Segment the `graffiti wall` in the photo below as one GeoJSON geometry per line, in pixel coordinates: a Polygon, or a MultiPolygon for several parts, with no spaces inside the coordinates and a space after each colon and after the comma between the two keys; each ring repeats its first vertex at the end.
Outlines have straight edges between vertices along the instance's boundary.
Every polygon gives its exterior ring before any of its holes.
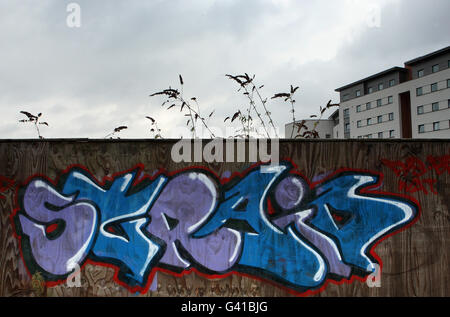
{"type": "Polygon", "coordinates": [[[46,296],[292,296],[417,295],[450,295],[442,277],[449,269],[449,198],[450,150],[446,141],[410,142],[360,142],[352,141],[280,142],[280,163],[271,166],[265,162],[175,163],[170,159],[170,149],[175,141],[40,141],[2,142],[0,201],[2,207],[1,250],[2,271],[0,292],[5,295],[46,296]]]}

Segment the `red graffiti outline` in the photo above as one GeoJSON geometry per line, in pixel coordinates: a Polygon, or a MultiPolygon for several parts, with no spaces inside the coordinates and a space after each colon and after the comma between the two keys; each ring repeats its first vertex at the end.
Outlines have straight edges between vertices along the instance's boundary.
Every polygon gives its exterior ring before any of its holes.
{"type": "Polygon", "coordinates": [[[1,193],[5,193],[8,190],[14,188],[15,184],[15,182],[14,180],[4,176],[0,175],[0,199],[6,199],[6,197],[1,193]]]}
{"type": "Polygon", "coordinates": [[[393,161],[386,159],[381,159],[382,164],[391,169],[398,178],[398,187],[399,191],[404,191],[408,193],[413,193],[423,191],[426,195],[430,192],[434,194],[439,194],[435,189],[435,183],[437,183],[437,179],[429,178],[425,178],[426,174],[433,170],[438,176],[446,172],[450,174],[450,155],[436,156],[428,155],[425,162],[415,156],[408,157],[402,161],[400,160],[393,161]],[[428,191],[426,187],[426,185],[430,186],[428,191]],[[408,178],[409,175],[413,178],[408,178]]]}

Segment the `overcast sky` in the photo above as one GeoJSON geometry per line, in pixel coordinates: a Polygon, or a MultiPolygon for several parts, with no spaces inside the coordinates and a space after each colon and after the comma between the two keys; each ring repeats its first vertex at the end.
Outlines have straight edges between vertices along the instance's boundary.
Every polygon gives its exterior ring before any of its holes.
{"type": "MultiPolygon", "coordinates": [[[[36,138],[36,132],[31,125],[17,122],[24,117],[18,111],[25,110],[35,114],[41,112],[49,127],[42,126],[41,131],[45,138],[102,138],[118,126],[125,125],[129,127],[118,135],[122,138],[147,138],[152,136],[147,115],[158,120],[163,136],[171,136],[171,128],[185,125],[185,117],[176,110],[167,110],[161,107],[162,98],[149,98],[149,94],[165,88],[179,86],[178,73],[184,77],[184,95],[197,97],[203,115],[216,110],[210,125],[224,128],[223,119],[246,106],[246,99],[238,93],[236,84],[226,78],[225,74],[247,73],[256,75],[256,83],[265,85],[261,92],[266,97],[288,89],[290,84],[300,86],[297,92],[296,118],[308,118],[330,99],[339,102],[336,88],[394,66],[403,66],[403,62],[450,45],[450,0],[383,0],[377,1],[333,0],[327,1],[253,0],[143,1],[83,0],[73,1],[51,0],[0,0],[0,138],[36,138]],[[68,27],[67,22],[67,5],[72,2],[79,4],[81,11],[81,27],[68,27]]],[[[268,103],[276,124],[284,134],[284,125],[291,120],[290,107],[280,100],[268,103]]]]}

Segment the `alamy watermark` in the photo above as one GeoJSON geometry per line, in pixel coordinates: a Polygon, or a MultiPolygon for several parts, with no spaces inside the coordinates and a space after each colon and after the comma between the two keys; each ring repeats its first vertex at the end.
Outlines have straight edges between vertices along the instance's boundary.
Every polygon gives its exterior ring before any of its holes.
{"type": "Polygon", "coordinates": [[[375,263],[373,263],[368,265],[367,270],[372,271],[372,272],[367,278],[366,282],[367,286],[371,288],[376,287],[378,288],[381,287],[381,270],[379,265],[375,263]]]}
{"type": "Polygon", "coordinates": [[[70,269],[74,271],[68,276],[68,277],[66,281],[67,286],[70,287],[81,287],[81,269],[79,265],[75,263],[70,266],[70,269]]]}
{"type": "Polygon", "coordinates": [[[381,26],[381,9],[379,5],[375,4],[369,4],[366,10],[366,22],[368,27],[371,28],[380,28],[381,26]]]}
{"type": "MultiPolygon", "coordinates": [[[[227,127],[224,134],[219,128],[213,128],[215,135],[220,135],[212,140],[196,139],[190,139],[190,130],[183,127],[179,127],[172,130],[172,137],[182,138],[171,147],[171,158],[175,163],[186,162],[200,162],[204,161],[209,163],[216,162],[249,162],[253,163],[258,162],[270,163],[270,165],[261,165],[262,171],[267,168],[278,166],[280,160],[279,147],[279,138],[275,137],[267,138],[260,138],[261,131],[256,130],[253,135],[249,134],[249,138],[237,139],[233,137],[235,130],[231,127],[227,127]]],[[[272,131],[271,135],[277,135],[276,131],[272,131]]]]}
{"type": "Polygon", "coordinates": [[[66,23],[69,28],[80,28],[81,26],[81,8],[79,4],[74,2],[67,4],[66,11],[69,13],[66,19],[66,23]]]}

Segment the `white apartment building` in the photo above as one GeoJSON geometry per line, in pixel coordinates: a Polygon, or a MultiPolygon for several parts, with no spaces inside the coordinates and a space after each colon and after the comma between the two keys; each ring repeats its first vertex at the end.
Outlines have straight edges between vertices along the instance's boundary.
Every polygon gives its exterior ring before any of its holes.
{"type": "MultiPolygon", "coordinates": [[[[340,104],[339,111],[334,113],[328,120],[324,120],[326,124],[318,124],[322,128],[318,135],[330,135],[334,138],[450,138],[450,45],[448,47],[414,59],[404,63],[404,67],[394,67],[336,89],[340,94],[340,104]]],[[[285,127],[286,132],[285,136],[289,138],[292,127],[292,122],[285,127]]]]}
{"type": "Polygon", "coordinates": [[[336,89],[340,94],[340,101],[338,135],[345,138],[450,138],[450,46],[407,62],[404,68],[394,67],[353,83],[336,89]]]}
{"type": "MultiPolygon", "coordinates": [[[[291,138],[295,138],[296,135],[300,134],[300,135],[307,131],[310,131],[315,128],[318,134],[320,139],[326,139],[335,138],[333,134],[333,129],[336,125],[336,120],[340,111],[336,110],[333,118],[333,114],[329,119],[313,120],[315,119],[305,119],[304,126],[307,128],[302,128],[298,133],[298,127],[294,126],[292,122],[285,125],[285,138],[291,138]],[[291,130],[294,128],[294,131],[291,130]]],[[[296,121],[297,124],[304,120],[299,120],[301,121],[296,121]]]]}

